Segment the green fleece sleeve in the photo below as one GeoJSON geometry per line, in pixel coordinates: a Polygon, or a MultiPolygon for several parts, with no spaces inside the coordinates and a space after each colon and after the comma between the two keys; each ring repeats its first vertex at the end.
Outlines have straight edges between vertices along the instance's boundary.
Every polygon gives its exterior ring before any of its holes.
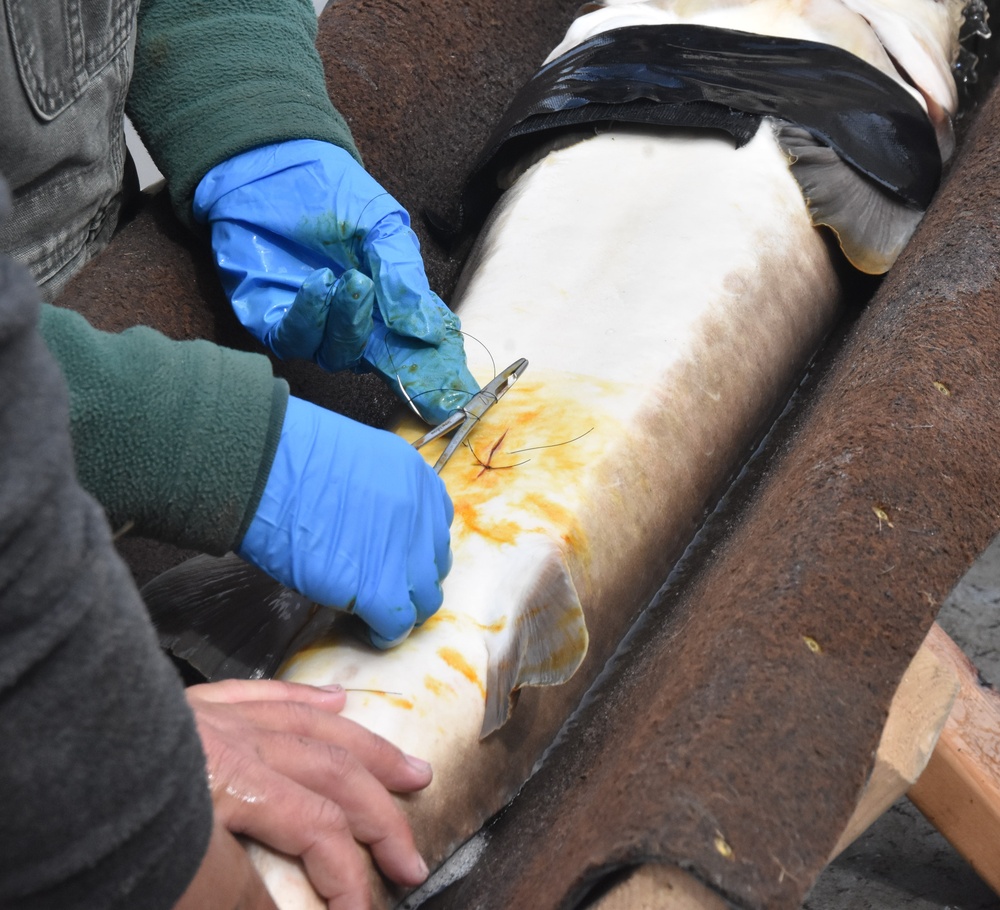
{"type": "Polygon", "coordinates": [[[114,529],[133,522],[135,533],[220,556],[240,542],[259,503],[278,442],[288,396],[287,383],[273,376],[270,363],[264,356],[225,349],[205,341],[175,342],[151,329],[140,326],[115,335],[97,331],[81,315],[60,307],[43,306],[40,327],[47,345],[59,363],[70,387],[71,433],[80,484],[102,504],[114,529]]]}
{"type": "Polygon", "coordinates": [[[144,0],[140,6],[134,73],[126,108],[137,130],[166,179],[177,215],[192,228],[191,203],[198,183],[207,170],[241,152],[270,143],[302,138],[324,140],[347,149],[360,161],[348,127],[327,96],[323,69],[315,47],[317,28],[315,11],[309,0],[144,0]]]}

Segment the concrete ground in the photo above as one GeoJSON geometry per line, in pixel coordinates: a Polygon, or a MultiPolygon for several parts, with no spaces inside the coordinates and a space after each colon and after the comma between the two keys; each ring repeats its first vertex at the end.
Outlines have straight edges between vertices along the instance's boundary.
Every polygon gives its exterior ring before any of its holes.
{"type": "MultiPolygon", "coordinates": [[[[1000,897],[993,893],[970,867],[913,806],[904,797],[822,874],[804,905],[805,910],[992,910],[1000,907],[1000,897]]],[[[966,652],[989,683],[1000,686],[1000,538],[996,539],[965,576],[943,606],[939,623],[966,652]]]]}

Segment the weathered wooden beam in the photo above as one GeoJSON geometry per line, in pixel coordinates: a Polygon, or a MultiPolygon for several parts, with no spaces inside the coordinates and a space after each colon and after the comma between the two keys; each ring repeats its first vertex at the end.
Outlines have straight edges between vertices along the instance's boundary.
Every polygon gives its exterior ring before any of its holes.
{"type": "Polygon", "coordinates": [[[924,645],[957,674],[961,690],[927,767],[908,794],[912,802],[967,860],[986,883],[1000,894],[1000,695],[980,677],[976,668],[940,627],[935,624],[924,645]]]}
{"type": "Polygon", "coordinates": [[[893,699],[871,773],[856,809],[831,855],[831,861],[863,833],[868,827],[913,786],[925,769],[948,719],[960,687],[958,675],[951,662],[942,658],[930,641],[947,635],[935,624],[905,673],[893,699]]]}

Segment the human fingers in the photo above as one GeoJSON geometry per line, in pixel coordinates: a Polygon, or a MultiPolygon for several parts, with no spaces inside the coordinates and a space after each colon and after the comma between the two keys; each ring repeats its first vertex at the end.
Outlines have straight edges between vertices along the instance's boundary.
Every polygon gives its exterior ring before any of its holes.
{"type": "MultiPolygon", "coordinates": [[[[288,734],[277,734],[261,739],[258,745],[260,756],[269,768],[336,805],[344,815],[348,828],[355,839],[368,846],[377,865],[387,877],[404,885],[417,885],[426,877],[426,868],[416,848],[407,819],[387,789],[350,748],[288,734]]],[[[429,779],[429,767],[424,764],[426,774],[429,779]]]]}
{"type": "MultiPolygon", "coordinates": [[[[354,839],[371,845],[373,858],[386,875],[402,884],[416,885],[426,876],[426,868],[415,847],[409,825],[386,787],[405,792],[425,787],[432,777],[429,765],[409,757],[374,733],[310,701],[209,701],[190,689],[187,696],[194,710],[209,769],[209,779],[217,813],[231,831],[248,834],[275,848],[303,858],[318,890],[325,888],[330,898],[345,902],[356,889],[358,869],[349,851],[343,868],[331,869],[331,858],[344,849],[344,830],[354,839]]],[[[222,698],[238,698],[250,689],[245,685],[228,692],[222,698]]]]}
{"type": "Polygon", "coordinates": [[[213,794],[218,814],[231,832],[248,836],[281,853],[301,859],[310,882],[332,910],[367,910],[370,906],[370,886],[368,868],[362,849],[352,834],[347,817],[336,804],[261,763],[246,760],[241,763],[227,763],[227,776],[213,781],[213,794]]]}
{"type": "MultiPolygon", "coordinates": [[[[442,582],[450,571],[452,564],[450,528],[454,515],[454,506],[443,483],[433,484],[425,485],[422,506],[418,514],[419,526],[415,529],[413,542],[408,553],[407,573],[410,597],[416,613],[416,624],[420,625],[440,608],[443,601],[442,582]]],[[[440,481],[436,474],[434,479],[440,481]]]]}
{"type": "MultiPolygon", "coordinates": [[[[260,718],[282,706],[277,702],[212,703],[195,700],[197,725],[206,752],[212,796],[218,818],[234,833],[245,834],[277,850],[301,858],[314,887],[336,908],[367,907],[368,882],[366,861],[355,841],[370,841],[377,846],[372,855],[389,877],[405,885],[416,885],[426,876],[426,868],[413,843],[408,824],[384,787],[365,771],[349,750],[293,733],[270,730],[274,718],[260,718]],[[330,796],[347,801],[348,812],[330,796]]],[[[290,712],[292,717],[302,716],[302,710],[290,712]]],[[[292,707],[308,708],[300,703],[292,707]]]]}
{"type": "Polygon", "coordinates": [[[362,246],[362,253],[375,286],[375,296],[383,321],[396,334],[416,339],[431,345],[438,345],[446,332],[446,318],[450,311],[430,288],[416,235],[411,229],[408,214],[395,202],[396,208],[384,207],[381,216],[366,232],[362,246]]]}
{"type": "Polygon", "coordinates": [[[381,638],[393,642],[406,635],[417,620],[417,611],[411,600],[407,574],[410,548],[422,546],[431,565],[448,540],[451,506],[445,486],[418,451],[397,435],[367,426],[293,396],[288,401],[274,460],[256,512],[237,550],[237,554],[319,604],[355,613],[381,638]],[[435,541],[429,551],[422,542],[427,535],[435,541]]]}
{"type": "Polygon", "coordinates": [[[481,387],[468,369],[459,318],[450,312],[446,318],[446,329],[442,341],[436,346],[396,333],[388,328],[376,313],[373,330],[363,356],[364,361],[382,376],[386,383],[430,424],[438,424],[454,411],[468,404],[481,387]]]}
{"type": "Polygon", "coordinates": [[[370,336],[373,324],[372,315],[375,298],[374,285],[369,277],[356,270],[349,270],[337,278],[329,268],[320,268],[306,277],[288,309],[268,333],[268,343],[275,354],[284,359],[300,358],[315,361],[324,369],[331,371],[343,370],[356,364],[361,357],[370,336]]]}
{"type": "Polygon", "coordinates": [[[407,475],[408,483],[395,490],[384,490],[386,513],[395,516],[389,526],[391,533],[382,534],[377,570],[366,574],[358,591],[353,611],[369,625],[373,644],[380,647],[390,646],[405,638],[416,623],[424,621],[440,607],[443,597],[440,582],[450,567],[450,523],[453,516],[453,507],[444,483],[411,446],[392,446],[397,472],[407,475]]]}
{"type": "MultiPolygon", "coordinates": [[[[441,582],[450,568],[451,561],[450,546],[446,543],[440,544],[432,537],[427,536],[419,546],[415,546],[410,550],[407,570],[410,597],[415,611],[417,625],[421,624],[441,607],[443,600],[443,590],[441,582]]],[[[440,536],[447,540],[445,535],[440,536]]]]}
{"type": "Polygon", "coordinates": [[[191,686],[186,689],[189,701],[193,699],[222,703],[273,701],[282,703],[295,702],[311,704],[328,711],[339,711],[346,699],[346,693],[342,686],[336,684],[320,687],[272,679],[229,679],[191,686]]]}
{"type": "Polygon", "coordinates": [[[355,366],[360,360],[373,328],[373,313],[375,302],[375,290],[371,278],[352,268],[341,276],[330,299],[330,305],[323,333],[323,337],[315,358],[319,366],[328,371],[334,371],[355,366]]]}
{"type": "MultiPolygon", "coordinates": [[[[188,700],[194,710],[211,768],[214,753],[225,755],[225,748],[236,749],[238,754],[261,755],[269,733],[286,734],[305,742],[340,748],[351,754],[383,785],[394,792],[405,793],[421,789],[429,784],[433,773],[427,763],[406,754],[392,743],[357,723],[337,714],[343,705],[343,695],[328,706],[321,701],[272,699],[259,701],[212,702],[202,698],[199,690],[224,684],[212,683],[187,689],[188,700]]],[[[276,687],[266,687],[276,696],[284,686],[293,691],[313,688],[280,682],[276,687]]],[[[249,692],[252,681],[226,681],[243,684],[232,688],[249,692]]]]}

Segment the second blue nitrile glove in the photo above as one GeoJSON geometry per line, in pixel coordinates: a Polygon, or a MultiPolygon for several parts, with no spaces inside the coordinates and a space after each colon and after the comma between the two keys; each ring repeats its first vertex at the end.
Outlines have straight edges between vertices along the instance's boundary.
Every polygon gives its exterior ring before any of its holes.
{"type": "Polygon", "coordinates": [[[289,400],[277,450],[260,504],[237,551],[240,556],[317,603],[357,614],[370,628],[374,645],[388,647],[399,641],[440,607],[442,600],[441,582],[451,567],[450,530],[454,510],[444,484],[413,447],[392,433],[367,426],[292,396],[289,400]]]}
{"type": "Polygon", "coordinates": [[[309,359],[329,370],[359,367],[374,369],[430,423],[438,423],[454,410],[464,405],[479,388],[467,367],[459,320],[429,287],[417,241],[405,210],[342,148],[317,140],[295,140],[249,150],[209,170],[194,193],[194,218],[211,226],[213,250],[224,288],[240,321],[279,357],[309,359]]]}

